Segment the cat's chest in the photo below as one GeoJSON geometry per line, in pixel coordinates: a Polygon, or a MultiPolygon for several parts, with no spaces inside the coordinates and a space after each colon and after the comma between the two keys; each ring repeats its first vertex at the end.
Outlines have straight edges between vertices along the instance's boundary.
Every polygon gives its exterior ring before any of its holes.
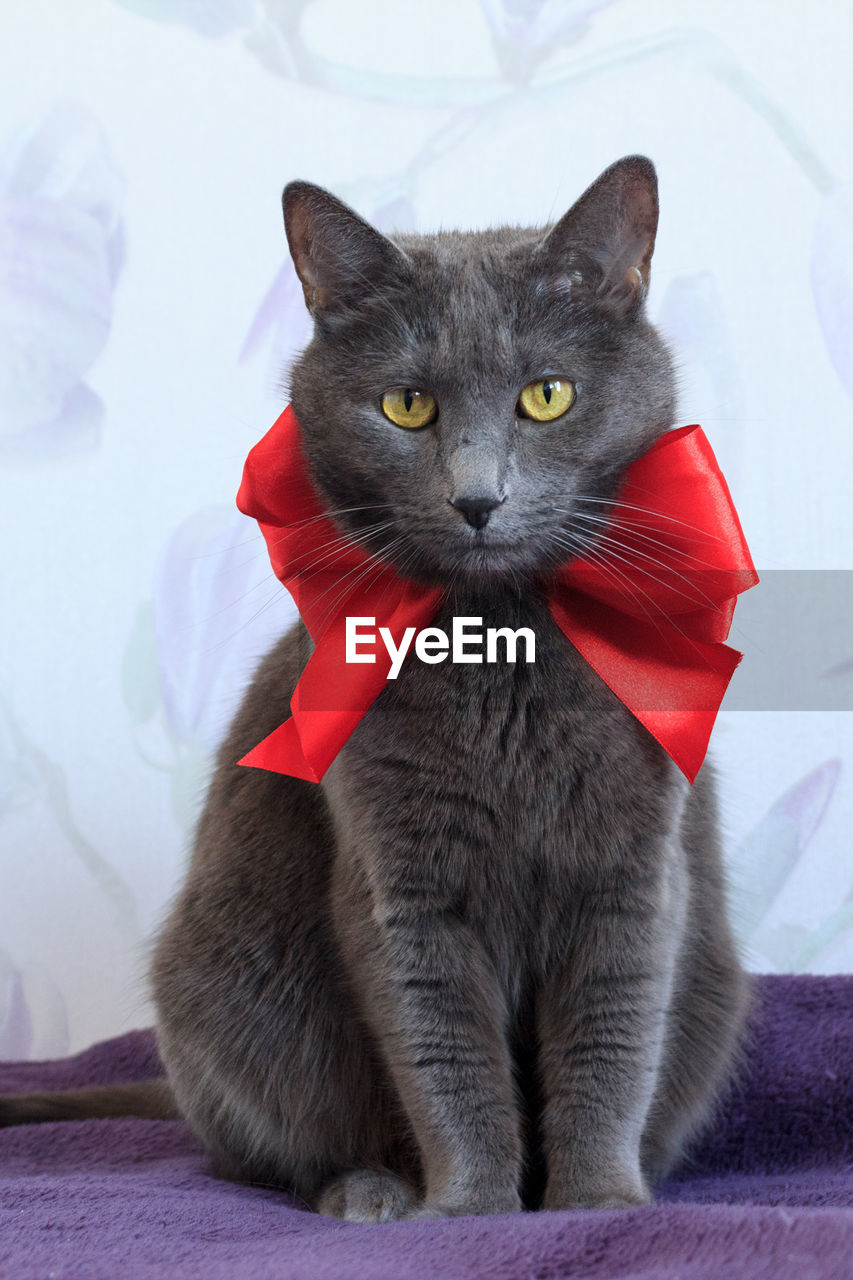
{"type": "Polygon", "coordinates": [[[531,628],[535,635],[535,661],[505,662],[427,664],[408,657],[396,681],[389,681],[332,766],[324,784],[339,842],[343,884],[370,883],[373,905],[417,901],[440,904],[462,914],[490,951],[514,1004],[520,998],[519,975],[531,969],[541,973],[571,935],[576,914],[590,885],[629,873],[650,835],[662,835],[669,821],[674,770],[660,748],[588,666],[553,621],[544,601],[514,600],[487,614],[462,601],[443,611],[433,625],[450,632],[453,616],[483,617],[483,627],[531,628]]]}
{"type": "Polygon", "coordinates": [[[634,761],[639,778],[650,749],[644,732],[580,656],[551,617],[544,597],[507,597],[493,604],[456,598],[444,607],[431,625],[448,635],[448,655],[440,662],[423,662],[411,651],[396,680],[390,680],[342,752],[341,769],[365,802],[390,812],[403,805],[426,828],[471,829],[473,843],[484,838],[510,851],[522,847],[527,854],[582,838],[581,825],[595,822],[597,810],[612,810],[616,791],[621,786],[627,806],[634,783],[618,781],[633,772],[625,764],[634,761]],[[454,620],[462,618],[470,640],[453,653],[454,620]],[[508,640],[515,635],[515,661],[509,661],[508,640]],[[482,661],[457,660],[479,654],[482,661]]]}
{"type": "Polygon", "coordinates": [[[384,726],[408,740],[416,724],[421,750],[437,759],[452,758],[456,768],[475,773],[493,772],[515,776],[519,768],[534,762],[546,772],[548,759],[563,765],[592,737],[598,739],[597,723],[612,705],[611,696],[555,623],[543,598],[508,598],[488,609],[476,601],[455,600],[444,607],[432,625],[448,636],[448,654],[440,665],[420,662],[416,654],[410,654],[396,682],[389,681],[378,706],[384,726]]]}

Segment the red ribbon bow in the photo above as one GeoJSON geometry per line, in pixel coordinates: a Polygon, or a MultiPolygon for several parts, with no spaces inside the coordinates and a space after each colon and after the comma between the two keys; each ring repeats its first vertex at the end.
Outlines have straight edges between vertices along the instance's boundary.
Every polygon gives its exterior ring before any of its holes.
{"type": "MultiPolygon", "coordinates": [[[[561,630],[599,676],[658,741],[692,783],[702,764],[719,705],[742,654],[726,645],[737,595],[759,581],[728,488],[702,428],[690,425],[665,434],[629,468],[606,525],[585,525],[603,533],[587,556],[569,561],[543,582],[550,611],[561,630]]],[[[238,762],[318,782],[386,683],[392,661],[385,646],[377,644],[374,663],[345,663],[346,617],[374,618],[399,643],[407,627],[427,627],[439,610],[444,590],[408,580],[357,540],[339,533],[313,483],[303,454],[298,421],[289,406],[248,456],[236,505],[257,520],[266,540],[274,572],[291,593],[316,647],[292,695],[291,717],[238,762]]]]}

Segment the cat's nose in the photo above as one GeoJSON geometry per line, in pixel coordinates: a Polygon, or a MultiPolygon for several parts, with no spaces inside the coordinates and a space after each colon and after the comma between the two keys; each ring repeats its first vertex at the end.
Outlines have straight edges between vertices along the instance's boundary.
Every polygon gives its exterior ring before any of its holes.
{"type": "Polygon", "coordinates": [[[504,500],[487,497],[475,497],[473,498],[459,498],[450,500],[452,506],[463,514],[468,524],[478,530],[484,528],[488,522],[491,513],[504,500]]]}

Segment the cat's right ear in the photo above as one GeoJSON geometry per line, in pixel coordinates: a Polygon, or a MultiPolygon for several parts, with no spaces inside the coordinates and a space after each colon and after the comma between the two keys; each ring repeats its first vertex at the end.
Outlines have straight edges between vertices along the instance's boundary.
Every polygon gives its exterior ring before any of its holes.
{"type": "Polygon", "coordinates": [[[303,289],[307,309],[316,320],[331,319],[355,305],[361,297],[392,276],[405,270],[409,258],[401,250],[341,201],[324,189],[304,181],[293,181],[284,188],[282,202],[286,234],[292,258],[303,289]]]}

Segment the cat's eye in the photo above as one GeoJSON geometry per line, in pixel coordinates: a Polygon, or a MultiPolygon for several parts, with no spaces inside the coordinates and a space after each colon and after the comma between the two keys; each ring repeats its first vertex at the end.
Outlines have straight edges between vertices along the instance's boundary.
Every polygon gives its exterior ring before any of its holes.
{"type": "Polygon", "coordinates": [[[540,422],[552,421],[564,414],[573,404],[575,397],[574,385],[566,379],[548,378],[529,383],[519,395],[518,410],[521,416],[540,422]]]}
{"type": "Polygon", "coordinates": [[[436,420],[438,409],[434,397],[427,392],[411,388],[396,388],[385,393],[381,400],[381,407],[384,414],[395,425],[409,429],[418,429],[428,425],[436,420]]]}

